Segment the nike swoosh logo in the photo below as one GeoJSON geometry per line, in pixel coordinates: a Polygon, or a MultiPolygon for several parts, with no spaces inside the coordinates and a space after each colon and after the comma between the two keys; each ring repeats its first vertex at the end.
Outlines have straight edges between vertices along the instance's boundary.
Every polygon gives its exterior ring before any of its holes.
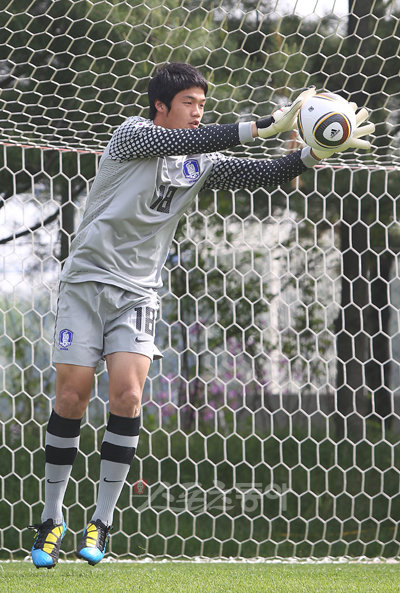
{"type": "Polygon", "coordinates": [[[64,482],[64,480],[54,481],[53,481],[49,479],[47,479],[47,483],[51,484],[55,484],[64,482]]]}
{"type": "Polygon", "coordinates": [[[150,339],[142,339],[137,337],[136,336],[135,341],[140,343],[143,342],[149,342],[152,340],[150,339]]]}
{"type": "Polygon", "coordinates": [[[122,480],[110,480],[105,477],[104,480],[104,482],[111,483],[115,483],[122,482],[122,480]]]}

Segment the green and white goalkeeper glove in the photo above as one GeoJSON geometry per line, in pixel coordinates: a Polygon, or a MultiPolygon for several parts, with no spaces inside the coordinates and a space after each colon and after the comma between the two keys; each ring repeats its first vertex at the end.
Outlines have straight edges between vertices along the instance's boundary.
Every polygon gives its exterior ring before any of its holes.
{"type": "Polygon", "coordinates": [[[269,116],[260,119],[256,121],[257,132],[259,137],[265,139],[277,134],[297,129],[297,115],[304,102],[316,94],[315,86],[310,88],[302,92],[292,103],[278,109],[269,116]]]}
{"type": "Polygon", "coordinates": [[[311,154],[320,159],[328,158],[337,152],[341,152],[350,149],[358,149],[369,150],[371,147],[371,142],[360,137],[373,133],[375,129],[375,125],[370,122],[362,126],[360,125],[368,118],[369,114],[368,109],[362,108],[357,112],[358,107],[356,103],[352,102],[350,105],[356,113],[356,126],[349,139],[345,142],[343,146],[338,146],[333,149],[313,148],[311,154]]]}

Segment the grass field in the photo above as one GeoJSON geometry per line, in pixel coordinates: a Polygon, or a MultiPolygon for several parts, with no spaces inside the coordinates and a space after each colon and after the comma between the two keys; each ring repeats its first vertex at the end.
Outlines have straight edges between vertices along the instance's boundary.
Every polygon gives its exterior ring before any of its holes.
{"type": "Polygon", "coordinates": [[[142,593],[158,592],[173,593],[298,593],[400,593],[400,564],[294,564],[210,563],[204,564],[182,563],[104,563],[94,568],[82,563],[60,563],[55,569],[49,570],[45,569],[37,570],[31,564],[24,562],[0,563],[0,593],[7,593],[98,593],[124,593],[136,591],[142,593]]]}

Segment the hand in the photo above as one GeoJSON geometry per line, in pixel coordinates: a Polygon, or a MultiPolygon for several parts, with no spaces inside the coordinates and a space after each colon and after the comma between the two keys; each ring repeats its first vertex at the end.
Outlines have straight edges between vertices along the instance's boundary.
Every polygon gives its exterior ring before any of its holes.
{"type": "MultiPolygon", "coordinates": [[[[356,114],[356,126],[350,137],[343,146],[338,146],[333,149],[313,148],[311,152],[318,159],[328,158],[337,152],[341,152],[350,149],[358,149],[369,150],[371,147],[371,141],[361,139],[362,136],[373,133],[375,129],[375,125],[370,122],[363,126],[359,126],[368,118],[369,113],[366,108],[361,108],[356,114]]],[[[356,103],[349,103],[355,112],[357,111],[358,107],[356,103]]]]}
{"type": "Polygon", "coordinates": [[[315,87],[311,87],[304,91],[290,104],[278,109],[269,116],[259,119],[256,123],[257,131],[259,137],[264,139],[277,134],[297,129],[297,115],[304,102],[316,94],[315,87]]]}

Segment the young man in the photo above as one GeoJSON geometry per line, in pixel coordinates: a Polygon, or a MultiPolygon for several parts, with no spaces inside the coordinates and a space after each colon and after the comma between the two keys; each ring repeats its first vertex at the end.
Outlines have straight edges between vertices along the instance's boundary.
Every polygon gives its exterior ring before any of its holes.
{"type": "Polygon", "coordinates": [[[99,169],[88,197],[85,213],[62,272],[55,333],[54,356],[57,372],[56,399],[46,433],[45,502],[40,524],[33,526],[38,532],[31,552],[35,566],[51,568],[57,563],[61,542],[66,530],[62,512],[62,502],[78,447],[81,421],[89,402],[96,364],[105,357],[109,378],[109,420],[101,447],[100,482],[96,509],[82,536],[76,555],[94,565],[103,558],[115,508],[138,444],[142,391],[151,361],[161,355],[154,343],[154,330],[158,303],[157,290],[161,285],[161,274],[179,219],[190,207],[199,191],[207,188],[220,189],[256,188],[262,186],[275,186],[290,180],[318,162],[308,147],[275,160],[240,159],[223,155],[219,151],[294,128],[297,113],[305,99],[315,93],[314,88],[303,92],[293,104],[255,122],[200,127],[208,88],[206,80],[196,69],[186,64],[172,63],[159,70],[149,85],[150,119],[129,117],[114,133],[101,159],[99,169]]]}

